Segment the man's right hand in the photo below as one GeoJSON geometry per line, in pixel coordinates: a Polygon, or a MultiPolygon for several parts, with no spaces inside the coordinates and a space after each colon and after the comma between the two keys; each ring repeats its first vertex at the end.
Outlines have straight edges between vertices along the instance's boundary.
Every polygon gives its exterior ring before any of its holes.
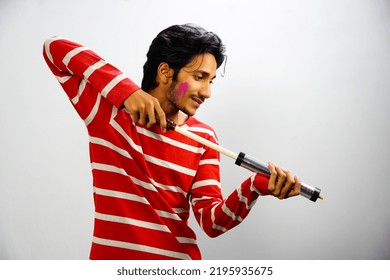
{"type": "Polygon", "coordinates": [[[139,89],[129,96],[123,103],[123,104],[126,109],[130,114],[132,120],[137,123],[141,125],[145,125],[149,128],[155,124],[159,123],[161,129],[164,133],[166,130],[166,118],[165,114],[160,105],[159,100],[147,93],[141,89],[139,89]]]}

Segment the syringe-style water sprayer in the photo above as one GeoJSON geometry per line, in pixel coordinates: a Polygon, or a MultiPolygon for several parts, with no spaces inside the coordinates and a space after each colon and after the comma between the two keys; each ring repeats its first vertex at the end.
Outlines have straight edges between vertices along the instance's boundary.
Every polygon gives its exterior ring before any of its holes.
{"type": "MultiPolygon", "coordinates": [[[[242,152],[237,154],[202,137],[189,131],[188,130],[177,125],[171,120],[167,120],[167,130],[173,130],[189,138],[221,153],[235,160],[235,164],[239,166],[243,167],[253,172],[266,174],[267,175],[271,174],[267,166],[259,161],[246,154],[242,152]]],[[[319,198],[322,199],[324,198],[320,195],[321,190],[301,182],[301,190],[300,194],[314,202],[319,198]]]]}
{"type": "MultiPolygon", "coordinates": [[[[255,159],[250,156],[249,156],[242,152],[240,152],[236,159],[235,163],[238,165],[243,167],[254,172],[258,172],[269,175],[271,174],[267,166],[256,159],[255,159]]],[[[319,198],[322,199],[324,198],[320,195],[321,190],[318,188],[310,186],[302,182],[301,183],[301,188],[300,195],[301,195],[309,199],[314,202],[319,198]]]]}

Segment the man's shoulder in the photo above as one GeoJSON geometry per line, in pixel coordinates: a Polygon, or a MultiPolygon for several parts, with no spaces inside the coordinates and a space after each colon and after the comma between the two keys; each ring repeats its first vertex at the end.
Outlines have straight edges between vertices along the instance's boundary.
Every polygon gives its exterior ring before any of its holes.
{"type": "Polygon", "coordinates": [[[211,139],[209,138],[213,138],[215,142],[219,142],[218,141],[217,135],[214,129],[209,125],[201,121],[200,121],[194,117],[190,117],[186,123],[185,125],[189,131],[191,131],[201,135],[206,138],[211,139]]]}

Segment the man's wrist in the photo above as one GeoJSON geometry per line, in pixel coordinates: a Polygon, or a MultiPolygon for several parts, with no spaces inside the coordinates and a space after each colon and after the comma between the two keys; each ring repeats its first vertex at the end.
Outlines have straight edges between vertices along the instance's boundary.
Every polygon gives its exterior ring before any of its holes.
{"type": "Polygon", "coordinates": [[[272,194],[271,193],[268,189],[269,176],[264,174],[256,173],[253,181],[253,184],[258,194],[263,196],[268,195],[272,194]]]}

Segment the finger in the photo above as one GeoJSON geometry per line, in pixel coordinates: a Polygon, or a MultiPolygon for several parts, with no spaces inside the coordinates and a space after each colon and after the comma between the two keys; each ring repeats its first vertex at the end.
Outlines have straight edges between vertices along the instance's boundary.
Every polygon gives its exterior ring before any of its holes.
{"type": "Polygon", "coordinates": [[[282,190],[283,185],[284,186],[287,174],[283,171],[283,169],[279,167],[276,167],[277,177],[277,179],[275,189],[273,193],[274,196],[279,197],[282,190]]]}
{"type": "Polygon", "coordinates": [[[275,168],[275,165],[271,162],[269,162],[268,165],[269,170],[271,174],[270,175],[268,186],[268,190],[271,192],[273,192],[275,189],[275,185],[277,176],[277,172],[275,168]]]}
{"type": "Polygon", "coordinates": [[[301,190],[301,183],[300,179],[296,176],[294,177],[295,183],[292,189],[288,194],[288,198],[289,197],[295,196],[300,194],[301,190]]]}
{"type": "Polygon", "coordinates": [[[150,106],[149,108],[148,106],[147,113],[147,127],[149,128],[156,123],[156,118],[155,113],[154,106],[150,106]]]}
{"type": "Polygon", "coordinates": [[[137,123],[139,119],[139,115],[138,112],[134,112],[130,111],[129,113],[131,118],[133,122],[137,123]]]}
{"type": "Polygon", "coordinates": [[[288,171],[284,171],[286,175],[286,179],[279,195],[279,198],[282,199],[287,197],[287,195],[292,189],[295,182],[293,175],[288,171]]]}
{"type": "Polygon", "coordinates": [[[139,111],[139,116],[138,123],[141,125],[145,125],[147,121],[147,116],[146,111],[144,106],[140,106],[139,111]]]}
{"type": "Polygon", "coordinates": [[[159,104],[157,104],[157,106],[155,108],[155,113],[157,114],[157,118],[159,121],[161,130],[164,132],[166,131],[166,128],[167,124],[165,112],[164,112],[159,104]]]}

